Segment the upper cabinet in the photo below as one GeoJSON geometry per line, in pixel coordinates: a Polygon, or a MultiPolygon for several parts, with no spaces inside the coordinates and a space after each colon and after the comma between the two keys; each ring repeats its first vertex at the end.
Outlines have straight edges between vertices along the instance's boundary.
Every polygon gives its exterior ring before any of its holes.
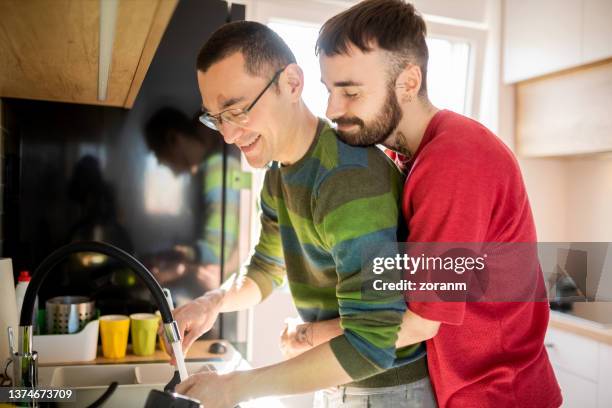
{"type": "Polygon", "coordinates": [[[583,62],[590,62],[607,58],[612,56],[612,0],[583,0],[584,4],[584,9],[583,20],[585,23],[583,29],[583,62]]]}
{"type": "Polygon", "coordinates": [[[176,6],[178,0],[87,0],[2,0],[0,7],[0,97],[8,97],[124,107],[131,108],[154,54],[176,6]]]}
{"type": "Polygon", "coordinates": [[[612,0],[504,0],[504,82],[513,83],[612,57],[612,0]]]}
{"type": "Polygon", "coordinates": [[[606,61],[577,69],[571,70],[541,78],[518,83],[516,87],[516,147],[519,154],[525,157],[564,156],[608,152],[612,152],[612,117],[609,110],[612,105],[612,61],[606,61]]]}

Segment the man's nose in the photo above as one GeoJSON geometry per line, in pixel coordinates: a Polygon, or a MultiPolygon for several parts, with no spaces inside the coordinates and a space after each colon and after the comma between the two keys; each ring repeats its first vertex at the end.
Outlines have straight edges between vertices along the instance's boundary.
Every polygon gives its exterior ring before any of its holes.
{"type": "Polygon", "coordinates": [[[228,144],[234,144],[236,140],[240,138],[244,133],[244,128],[229,122],[225,121],[219,125],[219,130],[223,137],[225,142],[228,144]]]}
{"type": "Polygon", "coordinates": [[[343,102],[340,98],[336,96],[331,92],[328,97],[328,105],[326,111],[326,116],[331,120],[333,120],[343,116],[346,112],[345,104],[343,102]]]}

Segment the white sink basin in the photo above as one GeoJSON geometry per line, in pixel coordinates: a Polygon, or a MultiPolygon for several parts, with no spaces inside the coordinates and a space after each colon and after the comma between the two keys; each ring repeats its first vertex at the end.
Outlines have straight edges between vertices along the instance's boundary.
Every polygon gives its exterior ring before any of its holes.
{"type": "MultiPolygon", "coordinates": [[[[170,380],[174,373],[174,367],[166,363],[136,364],[82,365],[39,367],[39,386],[44,386],[73,389],[76,394],[76,402],[67,402],[58,406],[76,408],[87,407],[101,396],[113,381],[117,381],[119,385],[112,395],[103,406],[108,408],[117,407],[131,407],[138,408],[143,407],[150,390],[155,389],[161,390],[170,380]]],[[[205,371],[227,372],[236,369],[240,363],[240,357],[235,362],[187,362],[187,370],[189,374],[205,371]]]]}

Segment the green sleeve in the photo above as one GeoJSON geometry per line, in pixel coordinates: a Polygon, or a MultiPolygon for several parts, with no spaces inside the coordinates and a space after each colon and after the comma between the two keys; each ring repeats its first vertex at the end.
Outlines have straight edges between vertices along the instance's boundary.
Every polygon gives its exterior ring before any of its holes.
{"type": "Polygon", "coordinates": [[[396,351],[395,344],[406,307],[403,297],[398,293],[383,293],[373,298],[362,294],[363,276],[361,272],[363,250],[369,246],[396,242],[399,216],[399,201],[403,178],[398,171],[385,160],[379,160],[371,153],[368,167],[353,166],[336,168],[321,184],[317,194],[315,217],[315,225],[326,246],[334,258],[338,280],[336,289],[341,325],[345,333],[331,341],[331,347],[337,359],[353,380],[363,379],[383,371],[393,366],[396,351]]]}
{"type": "Polygon", "coordinates": [[[281,286],[284,282],[286,275],[281,239],[277,214],[276,199],[271,193],[271,188],[272,178],[269,170],[266,175],[261,195],[261,230],[259,239],[249,263],[246,268],[246,275],[256,282],[262,294],[262,300],[266,298],[275,288],[281,286]]]}

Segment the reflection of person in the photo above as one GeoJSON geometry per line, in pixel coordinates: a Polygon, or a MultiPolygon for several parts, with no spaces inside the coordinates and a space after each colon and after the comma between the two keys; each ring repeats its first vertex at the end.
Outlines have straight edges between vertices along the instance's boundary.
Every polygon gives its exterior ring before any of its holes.
{"type": "MultiPolygon", "coordinates": [[[[397,159],[410,172],[404,187],[402,208],[409,232],[407,242],[438,242],[536,242],[534,222],[519,168],[510,150],[484,126],[456,113],[435,108],[427,97],[426,78],[428,54],[425,23],[410,4],[397,0],[366,0],[329,20],[323,26],[317,43],[323,81],[330,93],[327,116],[338,124],[339,137],[348,144],[364,146],[380,143],[398,152],[397,159]]],[[[429,332],[427,343],[429,369],[438,403],[442,407],[558,407],[562,398],[543,343],[550,310],[547,303],[526,301],[512,303],[410,302],[400,333],[400,341],[421,332],[429,332]]],[[[531,287],[544,289],[542,274],[538,270],[531,287]]]]}
{"type": "MultiPolygon", "coordinates": [[[[160,163],[166,165],[177,175],[186,173],[195,174],[199,171],[203,173],[202,203],[203,223],[198,240],[193,246],[178,246],[174,248],[175,252],[170,251],[169,256],[157,256],[156,264],[152,269],[160,283],[164,284],[194,273],[203,290],[218,287],[220,276],[222,198],[223,160],[222,140],[216,133],[202,125],[196,118],[191,118],[175,108],[165,107],[156,112],[146,124],[145,133],[147,144],[154,153],[160,163]]],[[[226,199],[225,210],[225,248],[226,270],[236,270],[238,265],[237,237],[238,231],[238,210],[239,190],[230,187],[225,188],[226,199]]],[[[231,173],[240,169],[239,159],[231,155],[227,155],[227,171],[231,173]]]]}
{"type": "Polygon", "coordinates": [[[99,160],[95,157],[90,155],[84,155],[75,165],[68,186],[67,194],[69,199],[78,205],[78,220],[71,228],[68,234],[68,241],[94,240],[107,242],[117,246],[129,252],[133,250],[132,244],[126,229],[119,223],[115,195],[111,185],[104,180],[99,160]]]}
{"type": "MultiPolygon", "coordinates": [[[[233,407],[239,402],[260,396],[305,393],[350,382],[373,407],[385,406],[385,391],[395,390],[394,400],[386,400],[398,407],[433,406],[433,397],[427,376],[423,346],[419,343],[395,352],[396,337],[406,305],[401,296],[387,292],[372,300],[361,295],[361,254],[373,243],[396,242],[399,197],[403,178],[391,161],[376,147],[352,147],[340,141],[328,124],[311,113],[302,100],[303,74],[286,44],[269,27],[253,22],[238,22],[225,25],[214,33],[198,56],[198,79],[204,107],[203,122],[220,130],[227,143],[236,143],[252,166],[261,168],[273,162],[267,171],[261,197],[262,233],[245,273],[225,283],[220,290],[212,291],[175,311],[175,317],[184,336],[183,347],[188,348],[195,338],[210,328],[219,313],[244,309],[259,303],[286,279],[301,318],[310,322],[339,318],[343,329],[338,336],[279,364],[248,371],[219,375],[212,373],[195,374],[177,387],[177,391],[201,400],[204,407],[233,407]]],[[[308,343],[318,342],[316,331],[301,337],[308,343]]]]}

